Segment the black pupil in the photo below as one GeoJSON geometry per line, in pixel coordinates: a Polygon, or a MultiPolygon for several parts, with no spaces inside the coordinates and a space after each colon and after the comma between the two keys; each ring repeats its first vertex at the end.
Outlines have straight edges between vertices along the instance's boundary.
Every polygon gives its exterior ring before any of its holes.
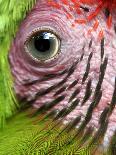
{"type": "Polygon", "coordinates": [[[46,39],[47,32],[45,33],[46,32],[41,32],[41,33],[34,37],[34,45],[37,51],[41,52],[45,52],[49,51],[50,47],[50,39],[46,39]]]}

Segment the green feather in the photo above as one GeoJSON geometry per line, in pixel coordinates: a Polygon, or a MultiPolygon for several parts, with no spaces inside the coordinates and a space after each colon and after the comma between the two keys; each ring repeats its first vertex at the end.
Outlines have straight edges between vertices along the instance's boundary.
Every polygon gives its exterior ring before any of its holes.
{"type": "MultiPolygon", "coordinates": [[[[66,147],[65,148],[65,143],[72,138],[73,134],[74,133],[70,134],[64,132],[61,136],[57,137],[61,131],[61,128],[55,127],[57,128],[51,129],[55,124],[49,118],[45,121],[39,122],[34,120],[38,119],[36,118],[32,118],[26,115],[26,111],[25,113],[20,113],[15,116],[16,117],[11,118],[7,121],[7,125],[4,130],[4,131],[0,133],[0,155],[23,155],[23,154],[27,155],[30,154],[28,155],[39,153],[37,154],[42,154],[46,155],[51,154],[51,155],[58,154],[60,155],[67,152],[74,152],[71,150],[78,148],[73,144],[72,146],[72,144],[68,146],[68,151],[66,147]],[[50,124],[52,125],[48,125],[48,123],[50,124]]],[[[77,150],[81,152],[81,148],[78,149],[80,150],[77,150]]],[[[77,141],[75,144],[77,145],[77,141]]]]}
{"type": "Polygon", "coordinates": [[[15,95],[13,91],[13,80],[10,71],[10,69],[8,61],[8,53],[10,45],[15,34],[21,22],[25,17],[27,12],[31,9],[36,0],[0,0],[0,128],[3,128],[5,121],[5,119],[12,115],[16,110],[18,106],[18,104],[16,100],[15,95]]]}
{"type": "MultiPolygon", "coordinates": [[[[58,124],[58,121],[53,121],[53,117],[47,117],[46,119],[42,119],[47,115],[43,114],[39,114],[38,116],[32,117],[32,114],[27,110],[24,112],[20,112],[16,114],[12,117],[8,119],[7,120],[7,124],[4,129],[0,134],[0,155],[90,155],[95,154],[96,147],[97,149],[99,145],[100,144],[94,144],[89,147],[89,143],[90,144],[92,140],[92,136],[86,135],[86,138],[83,134],[80,138],[78,137],[77,137],[70,143],[71,138],[72,140],[76,132],[76,129],[74,129],[69,133],[65,131],[62,132],[62,128],[63,129],[65,125],[61,124],[58,124]]],[[[112,155],[108,149],[108,153],[99,153],[99,155],[112,155]]],[[[32,113],[32,108],[30,110],[32,113]]]]}

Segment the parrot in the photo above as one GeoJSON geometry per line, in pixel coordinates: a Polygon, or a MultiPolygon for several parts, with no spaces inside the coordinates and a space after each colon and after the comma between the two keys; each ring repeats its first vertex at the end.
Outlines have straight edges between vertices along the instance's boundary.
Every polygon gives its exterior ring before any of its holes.
{"type": "Polygon", "coordinates": [[[0,0],[0,155],[116,155],[116,67],[115,63],[116,41],[116,0],[23,0],[19,1],[15,0],[0,0]]]}

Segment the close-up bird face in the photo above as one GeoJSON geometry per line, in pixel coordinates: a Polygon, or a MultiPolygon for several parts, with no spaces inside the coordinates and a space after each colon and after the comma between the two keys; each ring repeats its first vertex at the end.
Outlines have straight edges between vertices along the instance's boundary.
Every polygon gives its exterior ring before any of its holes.
{"type": "MultiPolygon", "coordinates": [[[[38,0],[30,12],[27,13],[26,17],[22,22],[11,45],[9,52],[9,62],[14,82],[13,87],[18,100],[22,106],[32,106],[37,113],[41,112],[47,114],[55,112],[53,120],[60,120],[65,126],[72,122],[77,131],[75,135],[72,139],[84,135],[90,128],[92,131],[90,136],[94,138],[89,142],[91,144],[98,140],[99,147],[97,154],[103,151],[104,152],[109,148],[114,141],[114,137],[116,136],[116,110],[115,106],[116,102],[116,27],[116,10],[112,8],[116,6],[116,1],[109,2],[105,1],[92,1],[60,0],[56,1],[38,0]]],[[[112,144],[112,152],[115,154],[116,145],[112,144]]]]}

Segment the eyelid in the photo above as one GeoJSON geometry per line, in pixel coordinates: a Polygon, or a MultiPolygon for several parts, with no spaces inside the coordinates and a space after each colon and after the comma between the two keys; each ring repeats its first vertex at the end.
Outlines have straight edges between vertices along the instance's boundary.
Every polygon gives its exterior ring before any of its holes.
{"type": "Polygon", "coordinates": [[[55,30],[50,27],[50,28],[45,26],[41,26],[43,27],[36,28],[32,30],[26,38],[24,44],[25,45],[30,39],[30,38],[34,37],[34,34],[35,36],[38,32],[42,32],[46,31],[52,33],[58,37],[60,41],[62,40],[61,36],[58,34],[59,33],[55,31],[55,30]]]}

